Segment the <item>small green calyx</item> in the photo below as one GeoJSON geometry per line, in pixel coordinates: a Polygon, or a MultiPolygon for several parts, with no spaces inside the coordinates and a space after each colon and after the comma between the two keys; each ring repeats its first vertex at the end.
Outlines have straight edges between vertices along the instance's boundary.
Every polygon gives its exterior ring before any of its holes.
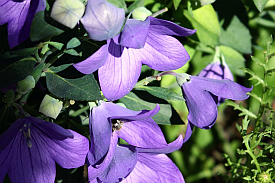
{"type": "Polygon", "coordinates": [[[17,90],[18,94],[22,95],[25,94],[35,87],[35,81],[33,77],[34,76],[28,76],[23,80],[19,81],[17,84],[17,90]]]}
{"type": "Polygon", "coordinates": [[[258,175],[257,177],[259,182],[264,183],[268,183],[272,182],[272,180],[271,176],[269,172],[263,172],[259,174],[258,175]]]}
{"type": "Polygon", "coordinates": [[[176,77],[177,83],[180,85],[178,86],[182,86],[185,82],[189,82],[191,80],[190,75],[189,75],[185,73],[177,73],[176,77]]]}
{"type": "Polygon", "coordinates": [[[134,19],[144,21],[148,16],[152,15],[152,12],[147,9],[144,7],[140,7],[136,8],[132,13],[132,16],[134,19]]]}

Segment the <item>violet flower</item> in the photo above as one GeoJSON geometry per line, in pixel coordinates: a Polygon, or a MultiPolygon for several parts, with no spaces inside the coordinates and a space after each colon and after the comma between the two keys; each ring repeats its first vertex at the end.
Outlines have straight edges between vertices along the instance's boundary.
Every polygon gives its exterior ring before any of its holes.
{"type": "Polygon", "coordinates": [[[54,182],[56,173],[55,166],[55,162],[64,168],[76,168],[84,165],[87,153],[89,149],[89,142],[87,138],[71,130],[64,129],[56,124],[33,117],[26,117],[26,118],[15,121],[8,130],[3,133],[0,137],[0,182],[3,182],[4,178],[7,173],[12,183],[28,183],[33,182],[37,183],[54,182]]]}
{"type": "Polygon", "coordinates": [[[121,98],[131,91],[137,82],[140,75],[142,64],[146,64],[153,69],[161,71],[165,71],[177,69],[183,66],[190,58],[187,52],[179,41],[171,36],[189,36],[195,33],[196,30],[187,29],[168,21],[150,17],[148,17],[145,21],[141,21],[133,19],[128,19],[121,33],[112,39],[107,40],[107,44],[103,45],[100,49],[87,59],[74,65],[77,70],[85,74],[90,74],[98,69],[99,80],[102,92],[107,99],[111,101],[121,98]]]}
{"type": "Polygon", "coordinates": [[[252,88],[247,88],[240,85],[239,84],[227,79],[221,80],[213,79],[197,76],[191,76],[187,74],[182,74],[177,76],[177,80],[179,84],[182,88],[183,96],[185,100],[189,113],[187,117],[188,121],[187,129],[184,141],[185,143],[189,139],[192,133],[193,127],[196,126],[203,129],[208,129],[212,127],[215,123],[218,114],[217,105],[217,97],[220,97],[228,99],[237,100],[244,100],[249,97],[246,93],[252,90],[252,88]]]}
{"type": "MultiPolygon", "coordinates": [[[[221,80],[224,79],[230,79],[228,80],[234,81],[234,78],[230,70],[225,61],[224,61],[221,63],[220,61],[216,61],[212,63],[207,65],[198,75],[199,76],[208,78],[221,80]]],[[[217,105],[218,105],[224,102],[224,98],[218,97],[217,98],[218,102],[217,105]]]]}
{"type": "Polygon", "coordinates": [[[90,130],[91,142],[90,151],[87,157],[90,165],[88,167],[88,173],[89,181],[94,182],[139,182],[160,182],[157,180],[171,180],[167,182],[184,182],[182,175],[178,169],[170,159],[165,154],[179,149],[182,145],[182,135],[176,140],[168,145],[158,125],[150,118],[160,110],[158,105],[153,111],[133,111],[112,103],[104,102],[99,106],[92,109],[90,116],[90,130]],[[129,145],[118,145],[118,138],[124,139],[129,145]]]}
{"type": "Polygon", "coordinates": [[[30,35],[30,27],[34,16],[38,11],[42,11],[46,8],[46,4],[45,0],[1,0],[0,5],[0,25],[2,25],[6,23],[8,23],[8,40],[10,48],[12,48],[16,46],[26,40],[30,35]]]}
{"type": "Polygon", "coordinates": [[[88,33],[90,38],[94,40],[101,41],[109,39],[114,37],[118,34],[122,27],[124,22],[125,17],[125,13],[124,9],[120,8],[118,8],[112,4],[105,0],[88,0],[88,2],[86,8],[85,14],[81,20],[82,23],[84,27],[88,33]]]}

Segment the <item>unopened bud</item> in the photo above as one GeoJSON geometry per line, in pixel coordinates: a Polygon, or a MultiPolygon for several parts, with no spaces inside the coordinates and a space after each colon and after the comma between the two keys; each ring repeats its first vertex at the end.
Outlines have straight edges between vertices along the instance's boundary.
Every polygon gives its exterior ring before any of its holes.
{"type": "Polygon", "coordinates": [[[34,76],[28,76],[23,80],[19,81],[17,84],[17,90],[18,94],[22,94],[21,95],[25,94],[35,87],[35,81],[33,77],[34,76]]]}
{"type": "Polygon", "coordinates": [[[143,21],[144,20],[149,16],[152,15],[152,12],[146,8],[144,7],[139,7],[137,8],[132,12],[132,16],[134,19],[143,21]]]}

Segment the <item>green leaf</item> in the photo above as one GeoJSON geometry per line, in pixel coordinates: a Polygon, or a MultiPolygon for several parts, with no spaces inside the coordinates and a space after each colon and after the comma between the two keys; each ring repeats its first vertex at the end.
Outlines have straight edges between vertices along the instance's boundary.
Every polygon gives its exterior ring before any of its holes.
{"type": "Polygon", "coordinates": [[[43,99],[41,103],[39,108],[39,112],[40,112],[49,117],[56,119],[60,112],[63,106],[63,102],[56,99],[46,94],[43,99]]]}
{"type": "Polygon", "coordinates": [[[200,4],[203,5],[207,5],[212,3],[216,1],[217,0],[200,0],[200,4]]]}
{"type": "Polygon", "coordinates": [[[230,69],[233,73],[240,76],[244,76],[245,74],[242,70],[238,68],[245,67],[245,58],[237,51],[232,48],[227,46],[222,45],[218,47],[220,48],[220,49],[225,58],[226,62],[230,69]]]}
{"type": "Polygon", "coordinates": [[[0,88],[8,86],[26,78],[32,71],[35,63],[36,63],[36,60],[33,58],[26,58],[22,59],[12,63],[9,65],[5,67],[3,63],[1,63],[0,68],[0,88]]]}
{"type": "Polygon", "coordinates": [[[195,19],[205,28],[211,32],[219,36],[221,33],[220,27],[217,15],[213,7],[209,4],[201,7],[193,11],[193,13],[194,19],[195,19]]]}
{"type": "MultiPolygon", "coordinates": [[[[127,108],[133,110],[137,111],[144,110],[151,110],[155,108],[156,106],[156,104],[145,101],[136,96],[134,93],[131,92],[124,97],[118,100],[123,103],[124,103],[127,108]]],[[[160,110],[156,115],[152,117],[155,122],[159,124],[170,125],[171,123],[172,112],[172,108],[171,105],[167,104],[159,104],[160,106],[160,110]]],[[[177,123],[174,121],[173,119],[173,123],[177,123]]],[[[182,124],[182,120],[180,123],[182,124]]]]}
{"type": "Polygon", "coordinates": [[[126,12],[127,12],[127,8],[126,4],[124,0],[106,0],[111,3],[115,6],[119,8],[123,8],[125,11],[126,12]]]}
{"type": "Polygon", "coordinates": [[[23,56],[21,57],[25,56],[29,56],[33,54],[34,54],[34,52],[39,48],[35,47],[30,48],[21,49],[14,51],[12,51],[8,52],[12,55],[23,56]]]}
{"type": "Polygon", "coordinates": [[[80,52],[79,54],[76,50],[72,49],[68,49],[70,50],[64,50],[64,54],[65,53],[75,56],[80,56],[80,52]]]}
{"type": "Polygon", "coordinates": [[[74,37],[74,38],[71,39],[67,44],[66,49],[74,48],[79,46],[80,44],[81,46],[81,43],[78,39],[74,37]]]}
{"type": "Polygon", "coordinates": [[[44,11],[39,11],[41,12],[36,13],[35,17],[33,19],[31,27],[30,36],[31,41],[38,41],[54,36],[58,35],[64,32],[64,31],[53,26],[47,23],[44,19],[44,11]]]}
{"type": "Polygon", "coordinates": [[[198,37],[201,42],[207,45],[211,45],[215,46],[219,44],[219,36],[216,34],[212,32],[205,27],[201,24],[193,17],[190,14],[188,10],[184,10],[184,14],[186,17],[191,23],[195,29],[197,29],[196,33],[198,37]]]}
{"type": "Polygon", "coordinates": [[[44,63],[41,63],[37,65],[30,74],[30,75],[34,77],[35,83],[37,83],[42,73],[44,65],[44,63]]]}
{"type": "Polygon", "coordinates": [[[64,44],[62,43],[49,41],[44,43],[47,44],[48,44],[54,47],[59,50],[61,50],[64,44]]]}
{"type": "Polygon", "coordinates": [[[180,95],[176,93],[169,89],[161,87],[149,86],[151,87],[147,86],[139,86],[139,87],[135,89],[140,90],[144,90],[156,97],[167,100],[179,100],[184,101],[183,97],[180,95]]]}
{"type": "Polygon", "coordinates": [[[250,54],[252,51],[252,47],[251,38],[252,38],[248,29],[245,25],[241,23],[237,16],[234,16],[231,21],[229,25],[226,30],[223,30],[222,28],[222,33],[220,37],[220,42],[225,45],[241,52],[241,53],[245,53],[250,54]]]}
{"type": "Polygon", "coordinates": [[[131,4],[128,8],[128,12],[130,12],[135,9],[139,7],[145,6],[144,5],[144,0],[137,0],[131,4]]]}
{"type": "Polygon", "coordinates": [[[8,128],[16,119],[15,111],[14,110],[12,106],[4,105],[6,106],[3,106],[0,110],[0,134],[4,133],[4,131],[8,129],[8,128]]]}
{"type": "Polygon", "coordinates": [[[52,66],[49,68],[52,72],[57,73],[62,71],[66,69],[73,64],[64,64],[56,67],[52,66]]]}
{"type": "Polygon", "coordinates": [[[253,0],[254,2],[254,3],[259,11],[262,12],[265,6],[269,0],[253,0]]]}
{"type": "Polygon", "coordinates": [[[182,0],[173,0],[173,2],[175,10],[177,10],[178,7],[181,1],[182,0]]]}
{"type": "Polygon", "coordinates": [[[255,73],[251,70],[247,68],[241,68],[244,72],[249,74],[252,76],[248,79],[251,80],[256,80],[257,82],[257,83],[253,85],[256,86],[260,84],[262,84],[262,86],[266,86],[266,85],[263,79],[262,79],[255,73]]]}
{"type": "Polygon", "coordinates": [[[66,79],[54,73],[50,72],[46,72],[46,80],[47,86],[50,92],[54,94],[56,96],[61,98],[65,98],[74,100],[87,101],[98,100],[102,99],[100,92],[99,87],[93,75],[86,75],[80,78],[74,79],[66,79]]]}

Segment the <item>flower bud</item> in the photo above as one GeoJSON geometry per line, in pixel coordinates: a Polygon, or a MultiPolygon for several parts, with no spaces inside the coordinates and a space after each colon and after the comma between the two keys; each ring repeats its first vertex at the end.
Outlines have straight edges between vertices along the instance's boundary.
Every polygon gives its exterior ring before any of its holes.
{"type": "Polygon", "coordinates": [[[118,8],[105,0],[89,0],[87,4],[86,10],[85,14],[81,20],[82,23],[84,27],[88,33],[90,38],[94,40],[101,41],[109,39],[115,37],[120,31],[123,25],[125,17],[125,13],[123,8],[118,8]]]}
{"type": "Polygon", "coordinates": [[[268,174],[268,170],[267,172],[261,172],[260,175],[259,173],[257,177],[259,182],[264,183],[268,183],[272,182],[271,176],[269,172],[268,174]]]}
{"type": "Polygon", "coordinates": [[[148,16],[152,15],[152,12],[146,8],[144,7],[139,7],[137,8],[132,12],[132,16],[134,19],[144,21],[148,16]]]}
{"type": "Polygon", "coordinates": [[[23,80],[19,81],[17,84],[17,90],[18,94],[22,94],[21,95],[25,94],[35,87],[35,81],[33,77],[34,76],[28,76],[23,80]]]}

